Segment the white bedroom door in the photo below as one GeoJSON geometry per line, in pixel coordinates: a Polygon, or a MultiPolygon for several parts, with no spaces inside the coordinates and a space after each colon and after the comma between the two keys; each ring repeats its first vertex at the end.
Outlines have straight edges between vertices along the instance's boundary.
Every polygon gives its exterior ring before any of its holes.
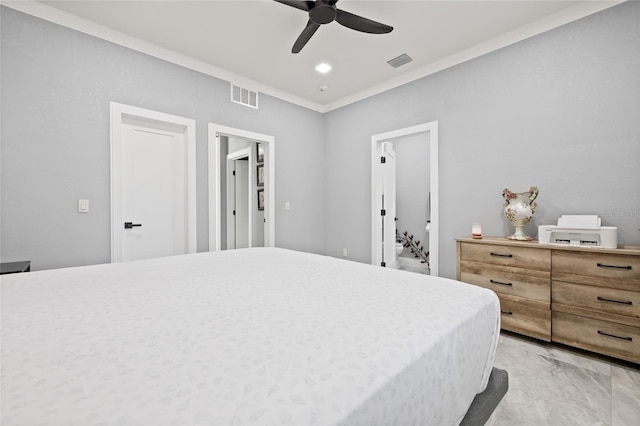
{"type": "Polygon", "coordinates": [[[188,253],[186,218],[187,210],[186,187],[186,146],[184,133],[164,126],[137,122],[132,120],[123,122],[122,167],[123,174],[122,191],[122,212],[123,222],[121,230],[122,236],[122,260],[132,260],[188,253]]]}
{"type": "Polygon", "coordinates": [[[118,262],[196,252],[195,133],[195,120],[111,102],[111,262],[118,262]]]}
{"type": "Polygon", "coordinates": [[[382,210],[381,214],[382,238],[382,243],[383,247],[382,254],[382,265],[389,267],[396,261],[395,256],[396,228],[396,158],[392,143],[388,142],[383,142],[382,147],[381,173],[382,175],[382,210]]]}
{"type": "Polygon", "coordinates": [[[228,236],[227,249],[233,249],[246,248],[250,247],[251,235],[250,225],[251,215],[249,206],[251,193],[251,182],[249,179],[249,158],[245,157],[238,159],[231,160],[227,163],[231,165],[230,181],[230,185],[227,202],[229,206],[230,210],[228,222],[228,236]]]}
{"type": "Polygon", "coordinates": [[[116,262],[197,252],[196,211],[195,143],[195,120],[112,102],[110,106],[111,118],[111,261],[116,262]]]}

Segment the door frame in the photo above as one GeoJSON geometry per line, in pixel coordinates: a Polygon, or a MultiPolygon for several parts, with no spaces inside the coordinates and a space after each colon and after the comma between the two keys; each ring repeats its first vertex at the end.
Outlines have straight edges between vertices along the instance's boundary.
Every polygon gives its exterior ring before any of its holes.
{"type": "Polygon", "coordinates": [[[209,205],[209,251],[221,251],[221,184],[222,180],[220,163],[221,157],[220,136],[234,137],[265,144],[265,155],[264,162],[266,170],[264,186],[265,206],[264,214],[265,220],[265,232],[264,247],[275,247],[275,138],[272,136],[230,127],[213,123],[208,123],[208,171],[209,205]]]}
{"type": "MultiPolygon", "coordinates": [[[[231,219],[236,219],[237,215],[234,218],[233,211],[236,206],[232,206],[229,202],[229,198],[233,185],[233,192],[235,192],[235,180],[232,185],[232,173],[230,165],[236,161],[247,157],[248,163],[248,177],[247,175],[249,189],[248,192],[248,200],[247,204],[249,221],[247,225],[248,241],[248,247],[252,247],[253,239],[252,224],[253,226],[253,198],[252,189],[254,180],[252,163],[252,152],[253,148],[247,148],[228,154],[226,159],[227,165],[227,184],[226,193],[227,201],[226,205],[227,209],[227,247],[229,250],[230,244],[229,224],[231,219]]],[[[234,232],[234,249],[237,244],[234,232]]]]}
{"type": "Polygon", "coordinates": [[[110,102],[110,170],[111,224],[111,262],[122,262],[122,235],[119,231],[123,225],[122,208],[122,190],[123,180],[120,160],[122,156],[122,146],[123,142],[122,131],[123,122],[126,117],[151,124],[163,124],[168,125],[184,132],[186,165],[185,193],[187,198],[185,219],[187,244],[187,253],[193,253],[197,252],[196,207],[196,129],[195,120],[114,102],[110,102]]]}
{"type": "Polygon", "coordinates": [[[380,173],[380,159],[382,155],[382,142],[388,141],[402,137],[418,134],[425,134],[424,140],[428,147],[429,153],[431,205],[430,214],[431,227],[429,234],[429,261],[431,275],[438,276],[439,240],[439,225],[438,166],[438,122],[435,121],[374,135],[371,138],[371,246],[371,264],[380,265],[382,256],[381,251],[381,229],[377,226],[381,208],[382,179],[380,173]]]}

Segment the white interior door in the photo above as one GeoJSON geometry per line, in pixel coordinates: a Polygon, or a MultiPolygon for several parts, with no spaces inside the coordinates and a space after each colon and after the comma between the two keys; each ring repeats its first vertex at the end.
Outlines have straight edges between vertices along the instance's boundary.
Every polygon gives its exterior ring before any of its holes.
{"type": "Polygon", "coordinates": [[[382,188],[381,201],[382,205],[381,218],[383,251],[382,256],[382,264],[388,267],[392,267],[395,261],[396,223],[396,158],[392,143],[385,141],[382,145],[382,149],[384,161],[380,163],[380,168],[382,176],[382,188]]]}
{"type": "Polygon", "coordinates": [[[231,211],[229,217],[227,234],[228,236],[227,249],[244,248],[252,247],[250,243],[251,239],[250,225],[251,217],[249,206],[251,193],[250,189],[251,185],[249,178],[249,162],[247,158],[230,161],[231,166],[230,189],[227,202],[231,211]]]}
{"type": "Polygon", "coordinates": [[[196,251],[195,236],[195,140],[194,133],[195,128],[189,120],[112,103],[112,261],[124,261],[190,253],[196,251]],[[124,111],[130,111],[140,114],[128,114],[124,111]],[[150,119],[145,114],[151,115],[155,119],[150,119]]]}
{"type": "Polygon", "coordinates": [[[123,235],[123,260],[133,260],[173,255],[186,253],[186,233],[185,218],[186,210],[185,185],[185,150],[184,135],[179,132],[172,132],[132,122],[123,124],[123,134],[124,138],[122,163],[123,171],[123,200],[122,209],[125,223],[130,222],[129,228],[124,223],[121,231],[123,235]]]}
{"type": "Polygon", "coordinates": [[[227,181],[227,249],[245,248],[252,247],[252,210],[253,206],[252,199],[252,186],[251,149],[245,149],[229,154],[227,160],[227,168],[228,172],[227,181]]]}
{"type": "Polygon", "coordinates": [[[248,177],[249,168],[248,165],[248,159],[242,160],[235,160],[236,167],[235,182],[236,180],[235,189],[236,223],[235,231],[236,235],[236,248],[246,248],[250,247],[249,228],[250,214],[249,209],[250,183],[248,177]]]}

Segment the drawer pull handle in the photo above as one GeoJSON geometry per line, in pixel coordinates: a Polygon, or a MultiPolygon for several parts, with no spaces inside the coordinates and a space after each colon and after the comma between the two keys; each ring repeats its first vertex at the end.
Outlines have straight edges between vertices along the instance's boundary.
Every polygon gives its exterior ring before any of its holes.
{"type": "Polygon", "coordinates": [[[605,268],[620,269],[631,270],[632,268],[633,267],[628,265],[626,266],[610,265],[599,263],[597,263],[597,267],[605,268]]]}
{"type": "Polygon", "coordinates": [[[511,258],[514,256],[511,254],[503,254],[491,252],[490,253],[491,256],[504,257],[511,258]]]}
{"type": "Polygon", "coordinates": [[[615,303],[627,305],[631,305],[633,304],[632,301],[623,301],[611,299],[606,298],[598,296],[596,300],[601,301],[615,303]]]}
{"type": "Polygon", "coordinates": [[[490,283],[502,285],[507,286],[511,286],[514,284],[510,283],[507,283],[498,281],[491,279],[490,278],[490,283]]]}
{"type": "Polygon", "coordinates": [[[508,315],[513,315],[513,312],[509,311],[505,311],[501,310],[501,314],[508,315]]]}
{"type": "Polygon", "coordinates": [[[598,330],[597,333],[601,335],[627,341],[631,342],[632,341],[632,337],[623,337],[607,333],[600,330],[598,330]]]}

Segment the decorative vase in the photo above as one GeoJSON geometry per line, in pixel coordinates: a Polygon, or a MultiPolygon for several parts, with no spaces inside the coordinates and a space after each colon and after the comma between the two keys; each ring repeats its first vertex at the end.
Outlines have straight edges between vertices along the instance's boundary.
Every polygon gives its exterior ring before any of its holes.
{"type": "Polygon", "coordinates": [[[523,228],[531,219],[535,211],[537,204],[534,202],[539,192],[537,187],[530,187],[528,192],[514,193],[505,188],[502,193],[504,200],[504,211],[506,217],[515,228],[514,234],[508,237],[509,239],[525,241],[532,240],[532,238],[524,234],[523,228]]]}

